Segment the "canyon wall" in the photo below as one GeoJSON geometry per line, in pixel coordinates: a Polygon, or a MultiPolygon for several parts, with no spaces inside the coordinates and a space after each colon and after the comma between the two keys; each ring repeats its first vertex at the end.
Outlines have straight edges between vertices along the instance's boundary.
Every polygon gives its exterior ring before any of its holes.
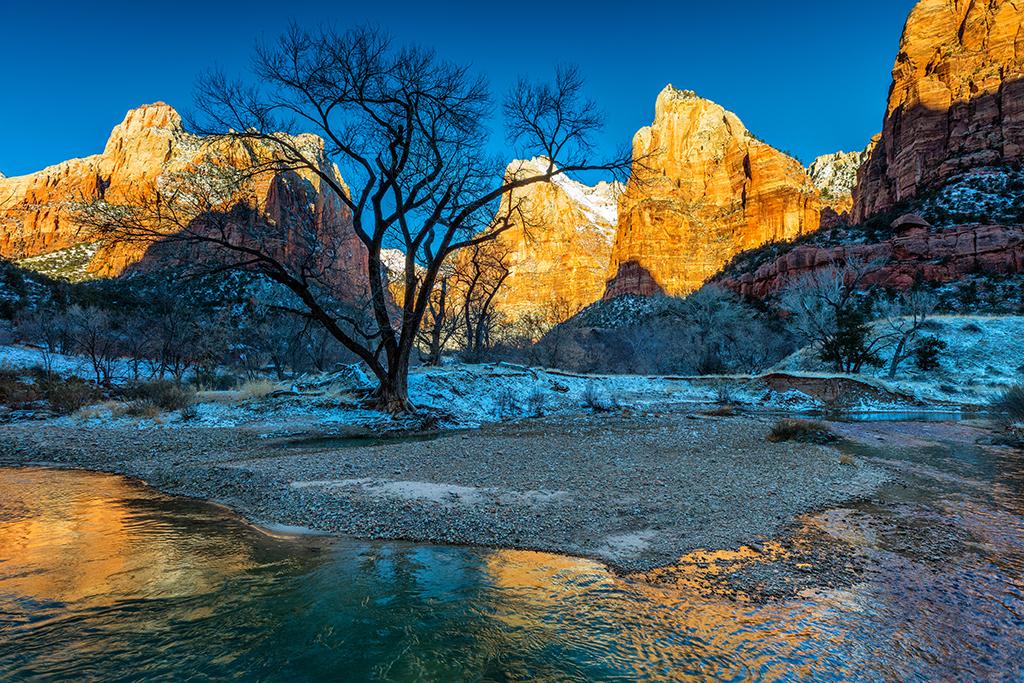
{"type": "Polygon", "coordinates": [[[658,97],[653,125],[639,130],[634,139],[634,170],[618,206],[618,229],[610,263],[605,299],[631,293],[684,295],[696,290],[738,253],[770,242],[790,239],[819,228],[821,207],[819,195],[801,163],[755,138],[737,117],[713,102],[669,86],[658,97]]]}
{"type": "MultiPolygon", "coordinates": [[[[36,256],[97,240],[74,221],[76,204],[104,201],[114,204],[129,203],[141,196],[152,198],[159,194],[162,181],[177,174],[202,174],[209,165],[246,169],[271,157],[274,151],[261,147],[244,146],[236,141],[201,137],[185,132],[178,112],[161,102],[132,109],[113,130],[102,154],[66,161],[33,174],[0,179],[0,258],[17,259],[36,256]]],[[[347,267],[339,269],[338,286],[361,286],[366,280],[366,251],[352,232],[346,209],[317,174],[307,170],[284,173],[260,172],[246,182],[242,196],[231,198],[259,209],[267,220],[280,225],[313,220],[325,241],[332,242],[331,252],[347,267]]],[[[146,258],[149,246],[137,243],[107,243],[101,245],[87,266],[92,276],[115,277],[146,258]]],[[[296,136],[293,141],[323,161],[321,170],[337,175],[323,153],[323,142],[313,135],[296,136]]],[[[297,245],[283,245],[284,250],[298,250],[297,245]]]]}
{"type": "MultiPolygon", "coordinates": [[[[536,183],[504,198],[497,217],[511,217],[510,226],[496,238],[492,253],[501,257],[509,270],[508,277],[494,299],[495,308],[512,320],[531,314],[540,314],[553,323],[566,319],[602,297],[615,236],[617,212],[617,198],[622,188],[616,183],[603,182],[591,187],[559,174],[549,182],[536,183]]],[[[506,172],[506,179],[547,173],[548,160],[539,158],[512,162],[506,172]]]]}
{"type": "Polygon", "coordinates": [[[854,219],[857,223],[939,185],[962,170],[1024,161],[1024,4],[1018,0],[920,0],[908,17],[896,59],[882,133],[871,143],[868,160],[861,169],[855,194],[854,219]]]}
{"type": "Polygon", "coordinates": [[[917,227],[903,231],[890,239],[874,244],[848,244],[831,247],[799,246],[753,272],[721,279],[719,283],[743,295],[762,298],[775,294],[802,274],[851,261],[863,263],[882,263],[865,277],[864,284],[899,289],[909,288],[917,282],[948,283],[972,274],[1005,275],[1024,273],[1024,226],[972,225],[939,230],[917,227]]]}
{"type": "Polygon", "coordinates": [[[864,152],[838,152],[816,158],[808,168],[808,174],[815,187],[819,190],[822,204],[822,227],[831,227],[841,221],[849,219],[853,208],[853,192],[856,185],[858,172],[867,157],[864,152]]]}

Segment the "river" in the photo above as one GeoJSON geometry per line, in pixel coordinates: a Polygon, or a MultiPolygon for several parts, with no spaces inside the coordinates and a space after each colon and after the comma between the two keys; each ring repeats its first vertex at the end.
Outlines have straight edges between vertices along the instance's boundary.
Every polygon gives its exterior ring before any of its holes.
{"type": "Polygon", "coordinates": [[[861,449],[856,456],[888,463],[900,476],[871,500],[802,517],[785,543],[688,555],[675,567],[645,575],[619,576],[592,561],[542,553],[269,535],[211,504],[164,495],[134,481],[111,475],[53,469],[0,469],[0,680],[23,680],[477,680],[481,681],[570,680],[1022,680],[1024,672],[1024,455],[1009,449],[931,445],[895,455],[861,449]]]}

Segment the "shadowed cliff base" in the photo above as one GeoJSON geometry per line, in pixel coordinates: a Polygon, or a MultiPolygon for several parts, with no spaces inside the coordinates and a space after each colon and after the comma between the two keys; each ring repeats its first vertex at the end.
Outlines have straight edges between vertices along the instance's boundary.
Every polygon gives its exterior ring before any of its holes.
{"type": "Polygon", "coordinates": [[[917,227],[876,244],[853,244],[830,247],[809,245],[796,247],[754,271],[722,277],[717,282],[745,296],[764,298],[777,293],[806,273],[856,261],[881,264],[866,276],[864,284],[902,290],[910,288],[919,283],[946,284],[970,275],[1000,276],[1024,273],[1024,226],[975,225],[939,230],[917,227]]]}
{"type": "Polygon", "coordinates": [[[648,269],[634,261],[628,261],[620,264],[616,275],[608,282],[603,299],[607,300],[630,294],[638,294],[644,296],[653,296],[666,294],[664,290],[658,283],[648,269]]]}

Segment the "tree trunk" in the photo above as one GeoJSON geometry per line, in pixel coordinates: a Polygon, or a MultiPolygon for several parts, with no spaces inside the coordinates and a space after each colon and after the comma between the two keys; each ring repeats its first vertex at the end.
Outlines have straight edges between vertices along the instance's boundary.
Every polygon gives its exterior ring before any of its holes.
{"type": "Polygon", "coordinates": [[[415,408],[409,400],[408,395],[408,383],[407,372],[397,373],[389,371],[387,379],[382,380],[377,390],[375,404],[378,410],[393,415],[401,415],[415,412],[415,408]]]}
{"type": "Polygon", "coordinates": [[[416,409],[409,399],[408,392],[408,375],[410,359],[410,349],[400,348],[390,362],[385,376],[380,378],[380,384],[375,393],[375,407],[380,411],[395,415],[414,413],[416,409]]]}
{"type": "Polygon", "coordinates": [[[904,335],[900,340],[894,352],[890,365],[888,376],[889,379],[894,379],[896,375],[898,367],[904,359],[903,355],[906,345],[907,339],[904,335]]]}

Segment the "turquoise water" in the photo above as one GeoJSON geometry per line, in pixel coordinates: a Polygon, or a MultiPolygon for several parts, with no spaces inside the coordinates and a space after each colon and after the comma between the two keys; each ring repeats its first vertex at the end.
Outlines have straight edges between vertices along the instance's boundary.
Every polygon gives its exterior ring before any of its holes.
{"type": "Polygon", "coordinates": [[[1024,520],[1020,455],[923,451],[904,487],[891,487],[878,501],[808,517],[803,525],[853,544],[867,557],[868,569],[854,584],[804,587],[787,597],[764,600],[708,593],[701,582],[728,553],[688,559],[672,576],[617,577],[595,562],[546,554],[391,543],[270,538],[217,507],[163,495],[121,477],[69,471],[0,469],[0,678],[4,680],[354,680],[437,681],[686,680],[1018,680],[1024,675],[1024,520]]]}

